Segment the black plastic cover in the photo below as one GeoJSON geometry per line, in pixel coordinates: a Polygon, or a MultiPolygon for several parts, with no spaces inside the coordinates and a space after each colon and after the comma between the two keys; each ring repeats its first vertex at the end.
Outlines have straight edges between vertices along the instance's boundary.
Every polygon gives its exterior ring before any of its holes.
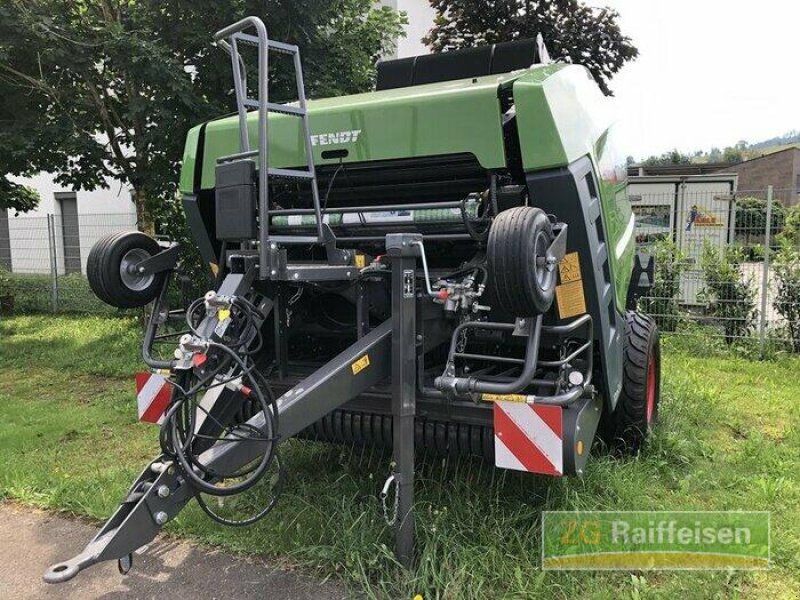
{"type": "Polygon", "coordinates": [[[465,49],[378,62],[376,90],[384,90],[503,73],[525,68],[539,62],[536,39],[524,39],[465,49]]]}
{"type": "Polygon", "coordinates": [[[218,240],[231,241],[253,240],[257,237],[256,220],[257,193],[255,179],[256,171],[255,162],[251,160],[240,160],[233,162],[220,164],[216,168],[215,174],[216,186],[215,197],[216,213],[216,236],[218,240]]]}

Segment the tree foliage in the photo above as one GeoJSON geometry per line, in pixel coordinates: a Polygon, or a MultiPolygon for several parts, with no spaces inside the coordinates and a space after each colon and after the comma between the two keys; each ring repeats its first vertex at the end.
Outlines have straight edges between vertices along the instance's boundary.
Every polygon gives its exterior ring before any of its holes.
{"type": "Polygon", "coordinates": [[[8,209],[14,210],[17,214],[33,210],[39,204],[40,198],[38,192],[27,187],[15,183],[6,178],[0,178],[0,210],[4,211],[8,209]]]}
{"type": "MultiPolygon", "coordinates": [[[[735,228],[737,237],[743,236],[747,244],[753,236],[764,238],[767,226],[767,200],[755,197],[744,197],[736,200],[735,228]]],[[[781,202],[773,202],[770,216],[771,226],[771,234],[773,238],[783,227],[786,217],[786,212],[781,202]]]]}
{"type": "Polygon", "coordinates": [[[666,152],[659,156],[651,156],[641,163],[645,166],[664,166],[690,164],[692,161],[691,157],[682,153],[676,149],[666,152]]]}
{"type": "MultiPolygon", "coordinates": [[[[25,175],[40,171],[52,172],[60,184],[81,190],[107,186],[107,178],[119,179],[132,187],[141,226],[146,227],[165,199],[173,196],[186,132],[192,125],[234,110],[229,57],[210,43],[214,32],[250,13],[264,18],[272,37],[301,46],[309,96],[335,95],[365,90],[371,85],[374,61],[393,44],[401,28],[402,16],[395,11],[375,6],[371,0],[86,0],[8,0],[0,5],[0,158],[0,175],[25,175]]],[[[270,83],[273,99],[289,99],[294,73],[276,59],[270,83]]]]}
{"type": "Polygon", "coordinates": [[[422,40],[436,53],[484,44],[536,37],[540,32],[552,57],[583,65],[589,70],[605,94],[612,95],[607,83],[625,63],[638,57],[638,51],[629,38],[621,33],[617,11],[607,8],[593,8],[577,0],[429,0],[436,13],[434,26],[422,40]]]}

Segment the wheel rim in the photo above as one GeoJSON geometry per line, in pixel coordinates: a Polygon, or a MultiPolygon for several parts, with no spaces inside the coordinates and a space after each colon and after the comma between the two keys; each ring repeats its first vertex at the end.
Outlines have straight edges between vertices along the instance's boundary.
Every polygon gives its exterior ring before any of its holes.
{"type": "Polygon", "coordinates": [[[647,369],[646,394],[646,420],[649,426],[652,422],[655,411],[656,395],[657,391],[656,378],[656,361],[655,352],[651,352],[648,362],[647,369]]]}
{"type": "Polygon", "coordinates": [[[155,278],[154,274],[143,275],[136,272],[136,266],[143,261],[150,258],[150,254],[145,250],[140,248],[135,248],[126,252],[121,261],[119,270],[122,283],[129,289],[133,291],[142,291],[148,288],[155,278]]]}
{"type": "Polygon", "coordinates": [[[534,263],[536,266],[536,281],[541,290],[545,291],[549,291],[553,284],[555,271],[547,262],[547,250],[549,247],[549,237],[544,231],[540,231],[536,238],[534,248],[534,263]]]}

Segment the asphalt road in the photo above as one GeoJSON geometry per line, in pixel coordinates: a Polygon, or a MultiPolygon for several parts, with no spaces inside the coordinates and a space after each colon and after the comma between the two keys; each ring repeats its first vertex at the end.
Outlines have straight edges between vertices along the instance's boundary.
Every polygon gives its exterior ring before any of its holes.
{"type": "Polygon", "coordinates": [[[257,559],[246,559],[171,539],[157,539],[143,555],[134,555],[134,569],[126,576],[120,575],[115,562],[96,565],[69,582],[55,586],[43,583],[42,575],[48,566],[78,553],[97,530],[93,526],[12,504],[0,503],[0,600],[12,600],[50,598],[87,600],[96,598],[121,599],[195,600],[233,598],[244,600],[269,597],[288,599],[339,599],[347,597],[346,588],[333,582],[321,582],[297,572],[282,570],[257,559]]]}

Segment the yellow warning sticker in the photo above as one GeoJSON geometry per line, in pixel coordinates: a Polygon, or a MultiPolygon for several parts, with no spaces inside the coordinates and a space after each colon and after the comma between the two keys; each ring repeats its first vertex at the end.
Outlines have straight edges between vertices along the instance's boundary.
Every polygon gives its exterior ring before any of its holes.
{"type": "Polygon", "coordinates": [[[488,402],[502,401],[521,402],[526,402],[528,398],[524,395],[518,394],[496,394],[484,393],[480,396],[482,400],[488,402]]]}
{"type": "Polygon", "coordinates": [[[359,268],[364,268],[366,265],[366,255],[362,254],[356,254],[355,257],[355,267],[361,269],[359,268]]]}
{"type": "Polygon", "coordinates": [[[573,252],[564,256],[559,265],[559,270],[561,283],[564,284],[579,280],[581,279],[580,261],[578,252],[573,252]]]}
{"type": "Polygon", "coordinates": [[[230,309],[220,309],[217,313],[217,317],[219,321],[224,321],[229,318],[231,313],[230,309]]]}
{"type": "Polygon", "coordinates": [[[580,315],[587,312],[582,280],[578,280],[563,284],[556,287],[556,299],[560,318],[564,319],[580,315]]]}
{"type": "Polygon", "coordinates": [[[369,355],[365,355],[351,364],[351,368],[353,375],[355,375],[367,368],[370,364],[369,355]]]}

